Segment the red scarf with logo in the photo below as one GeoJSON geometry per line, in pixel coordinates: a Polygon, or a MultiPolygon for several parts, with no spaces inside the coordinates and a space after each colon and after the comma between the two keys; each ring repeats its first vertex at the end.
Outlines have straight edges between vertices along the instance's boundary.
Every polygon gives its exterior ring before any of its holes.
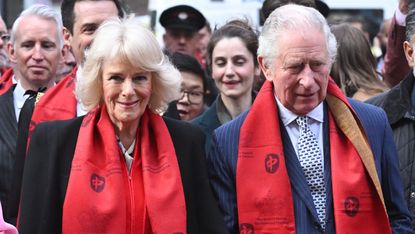
{"type": "Polygon", "coordinates": [[[63,208],[63,234],[84,233],[186,233],[186,207],[180,172],[173,144],[167,127],[161,117],[147,109],[140,119],[140,125],[137,130],[136,143],[134,151],[134,159],[129,175],[124,157],[118,145],[113,125],[108,115],[106,106],[90,111],[84,118],[79,133],[63,208]]]}
{"type": "MultiPolygon", "coordinates": [[[[255,233],[295,233],[295,222],[291,188],[288,174],[286,169],[284,153],[280,130],[278,111],[273,90],[273,83],[266,81],[258,95],[240,130],[236,179],[237,201],[240,232],[249,231],[255,231],[255,233]]],[[[336,233],[391,233],[390,227],[381,189],[376,170],[373,155],[360,122],[347,100],[331,78],[328,87],[328,94],[326,98],[329,108],[329,131],[332,183],[332,188],[336,233]]]]}
{"type": "Polygon", "coordinates": [[[56,85],[47,91],[39,100],[36,104],[33,113],[31,122],[29,128],[29,134],[28,141],[29,143],[31,134],[35,128],[38,123],[47,121],[56,120],[64,120],[73,118],[77,116],[76,108],[77,106],[77,101],[74,93],[75,87],[77,67],[75,67],[71,73],[70,73],[64,78],[56,85]]]}
{"type": "Polygon", "coordinates": [[[0,95],[4,94],[13,84],[13,79],[12,79],[14,74],[12,68],[8,68],[10,69],[2,69],[1,73],[2,75],[0,79],[0,95]]]}

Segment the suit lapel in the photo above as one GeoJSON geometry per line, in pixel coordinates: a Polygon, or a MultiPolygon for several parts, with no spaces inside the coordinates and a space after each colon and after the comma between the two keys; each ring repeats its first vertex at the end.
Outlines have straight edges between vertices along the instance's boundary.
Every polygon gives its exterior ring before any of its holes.
{"type": "Polygon", "coordinates": [[[12,86],[7,92],[0,96],[0,137],[7,146],[13,152],[15,151],[17,134],[17,123],[14,109],[13,100],[13,94],[14,86],[12,86]]]}
{"type": "MultiPolygon", "coordinates": [[[[316,211],[311,193],[305,176],[302,168],[296,154],[291,142],[288,134],[285,128],[281,127],[281,131],[283,142],[284,152],[286,163],[287,170],[290,179],[291,185],[294,191],[301,199],[316,221],[319,221],[318,216],[316,211]]],[[[280,126],[284,125],[280,121],[280,126]]]]}
{"type": "Polygon", "coordinates": [[[326,222],[329,217],[332,217],[332,209],[333,207],[332,198],[333,200],[332,193],[331,168],[330,151],[329,127],[328,118],[328,110],[327,105],[325,102],[324,109],[324,113],[323,134],[324,160],[324,173],[325,177],[326,197],[326,222]]]}

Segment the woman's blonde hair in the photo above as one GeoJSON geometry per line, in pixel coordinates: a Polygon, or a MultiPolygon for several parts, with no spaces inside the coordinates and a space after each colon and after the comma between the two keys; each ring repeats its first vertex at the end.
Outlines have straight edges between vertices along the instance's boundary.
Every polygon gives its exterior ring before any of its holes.
{"type": "Polygon", "coordinates": [[[121,58],[132,65],[152,74],[152,93],[149,103],[149,108],[157,113],[161,113],[166,109],[169,102],[176,100],[180,97],[180,87],[182,79],[180,73],[170,62],[167,56],[163,54],[162,50],[152,32],[140,24],[138,20],[131,16],[124,19],[112,18],[104,22],[97,31],[93,42],[86,55],[86,59],[80,74],[80,78],[77,83],[75,92],[78,99],[88,111],[101,104],[103,92],[102,73],[104,62],[110,62],[111,60],[121,58]]]}

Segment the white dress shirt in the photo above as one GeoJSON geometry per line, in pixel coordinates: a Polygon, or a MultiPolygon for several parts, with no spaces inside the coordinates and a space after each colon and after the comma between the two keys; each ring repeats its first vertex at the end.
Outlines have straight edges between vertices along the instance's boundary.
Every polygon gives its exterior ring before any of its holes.
{"type": "Polygon", "coordinates": [[[134,140],[130,147],[127,150],[124,146],[119,138],[117,137],[118,144],[124,155],[126,161],[126,165],[129,172],[130,172],[132,163],[134,158],[132,157],[135,155],[133,155],[135,144],[135,138],[134,140]]]}
{"type": "Polygon", "coordinates": [[[26,90],[21,86],[21,82],[19,81],[18,80],[15,88],[13,92],[13,101],[16,118],[16,122],[18,122],[20,113],[23,106],[26,100],[29,96],[30,95],[24,95],[24,94],[26,90]]]}
{"type": "MultiPolygon", "coordinates": [[[[298,158],[298,140],[300,133],[300,129],[296,121],[295,121],[298,115],[294,113],[289,110],[276,98],[280,117],[290,138],[292,144],[298,158]]],[[[319,105],[306,115],[309,117],[309,125],[311,130],[314,134],[318,142],[321,154],[320,154],[323,167],[324,169],[324,156],[323,133],[324,111],[324,105],[322,101],[319,105]]]]}
{"type": "MultiPolygon", "coordinates": [[[[82,105],[83,104],[78,101],[80,100],[77,100],[77,104],[76,108],[78,109],[76,109],[77,117],[79,117],[85,115],[87,113],[86,108],[82,105]]],[[[76,81],[78,81],[79,80],[81,76],[80,75],[82,71],[82,67],[80,65],[77,69],[76,74],[76,81]]]]}

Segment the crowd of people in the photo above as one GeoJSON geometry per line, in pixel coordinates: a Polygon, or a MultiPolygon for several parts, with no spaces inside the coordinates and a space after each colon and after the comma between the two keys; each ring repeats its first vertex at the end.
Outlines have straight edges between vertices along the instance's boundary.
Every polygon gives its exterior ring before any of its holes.
{"type": "Polygon", "coordinates": [[[125,8],[120,0],[62,0],[60,12],[47,5],[34,5],[22,11],[9,30],[0,16],[0,233],[10,234],[21,233],[269,233],[413,233],[415,229],[415,119],[415,5],[408,0],[400,0],[394,16],[384,21],[377,35],[365,31],[365,22],[354,19],[346,23],[330,24],[326,19],[331,9],[321,0],[264,0],[261,12],[262,29],[258,29],[246,19],[231,18],[224,24],[212,28],[202,12],[187,4],[169,7],[160,14],[159,22],[165,28],[162,46],[153,33],[125,8]],[[372,45],[374,38],[381,44],[382,56],[375,56],[372,45]]]}

